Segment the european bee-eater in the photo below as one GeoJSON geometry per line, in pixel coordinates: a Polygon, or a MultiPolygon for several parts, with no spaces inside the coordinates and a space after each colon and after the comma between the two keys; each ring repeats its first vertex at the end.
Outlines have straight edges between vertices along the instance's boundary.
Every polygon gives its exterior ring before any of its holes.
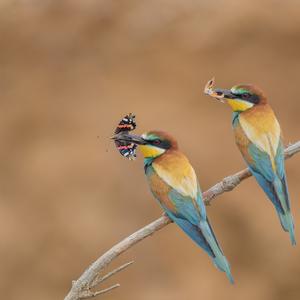
{"type": "Polygon", "coordinates": [[[179,151],[177,143],[169,134],[159,131],[151,131],[140,136],[123,133],[116,136],[114,138],[125,142],[138,144],[141,151],[144,157],[144,169],[152,193],[168,216],[172,220],[195,242],[206,251],[218,268],[226,273],[231,283],[233,283],[233,278],[230,271],[229,263],[225,257],[208,220],[201,192],[195,172],[185,155],[179,151]]]}
{"type": "Polygon", "coordinates": [[[233,111],[232,122],[236,143],[253,176],[272,202],[275,207],[283,229],[289,233],[292,245],[296,244],[293,219],[291,212],[284,162],[284,148],[281,136],[281,131],[280,126],[272,109],[268,103],[267,99],[263,92],[257,87],[253,85],[239,85],[235,86],[229,90],[219,89],[212,89],[213,81],[209,81],[206,92],[211,96],[218,99],[223,100],[229,104],[233,111]]]}

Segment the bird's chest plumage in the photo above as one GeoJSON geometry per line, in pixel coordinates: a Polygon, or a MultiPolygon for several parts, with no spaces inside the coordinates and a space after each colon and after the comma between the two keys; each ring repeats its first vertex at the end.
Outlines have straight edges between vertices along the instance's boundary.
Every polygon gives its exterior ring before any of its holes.
{"type": "Polygon", "coordinates": [[[159,201],[161,205],[169,210],[174,212],[176,209],[174,205],[169,197],[169,194],[171,190],[171,187],[169,186],[160,178],[151,165],[145,169],[145,171],[151,191],[155,198],[159,201]]]}

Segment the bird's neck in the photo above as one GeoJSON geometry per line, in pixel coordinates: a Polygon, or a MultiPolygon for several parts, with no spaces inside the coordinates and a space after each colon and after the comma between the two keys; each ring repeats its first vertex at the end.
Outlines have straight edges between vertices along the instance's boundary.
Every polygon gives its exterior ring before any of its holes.
{"type": "Polygon", "coordinates": [[[149,157],[148,158],[144,158],[144,167],[145,173],[147,172],[148,166],[149,168],[152,164],[155,158],[149,157]]]}
{"type": "Polygon", "coordinates": [[[232,115],[232,126],[235,127],[236,123],[237,123],[239,118],[240,112],[233,112],[232,115]]]}

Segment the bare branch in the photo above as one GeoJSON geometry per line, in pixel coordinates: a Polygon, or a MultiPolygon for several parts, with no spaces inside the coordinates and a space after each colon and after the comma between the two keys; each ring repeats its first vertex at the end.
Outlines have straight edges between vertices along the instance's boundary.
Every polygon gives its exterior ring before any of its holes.
{"type": "Polygon", "coordinates": [[[151,235],[155,232],[166,226],[168,224],[172,222],[167,216],[163,216],[141,229],[126,238],[117,244],[100,257],[92,264],[87,268],[77,281],[74,281],[70,292],[65,298],[65,300],[76,300],[80,299],[80,295],[85,292],[89,290],[89,286],[102,270],[114,259],[131,247],[145,238],[151,235]]]}
{"type": "MultiPolygon", "coordinates": [[[[129,266],[132,262],[126,264],[109,273],[101,278],[99,277],[99,273],[114,259],[137,243],[166,226],[172,222],[165,214],[153,222],[130,235],[114,246],[100,257],[86,269],[77,281],[73,281],[72,287],[65,299],[66,300],[77,300],[85,298],[91,298],[99,295],[118,287],[119,285],[117,284],[107,289],[94,293],[90,291],[90,287],[93,287],[113,275],[129,266]]],[[[220,195],[233,189],[245,179],[251,176],[249,169],[245,169],[233,175],[227,177],[203,193],[203,198],[206,205],[210,204],[213,199],[220,195]]],[[[285,158],[288,159],[300,151],[300,141],[288,146],[285,150],[285,158]]]]}

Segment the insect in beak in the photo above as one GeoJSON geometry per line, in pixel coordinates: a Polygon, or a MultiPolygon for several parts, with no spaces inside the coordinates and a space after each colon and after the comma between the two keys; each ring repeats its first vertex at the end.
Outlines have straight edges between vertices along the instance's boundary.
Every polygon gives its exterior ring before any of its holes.
{"type": "Polygon", "coordinates": [[[130,160],[134,160],[136,157],[136,152],[137,144],[133,143],[129,137],[129,132],[135,129],[136,128],[135,115],[131,113],[122,118],[122,119],[119,123],[114,132],[114,136],[110,138],[114,140],[116,147],[122,156],[126,157],[130,160]]]}
{"type": "Polygon", "coordinates": [[[224,101],[225,95],[224,90],[220,89],[214,89],[215,79],[213,78],[210,80],[209,80],[205,86],[204,90],[204,94],[208,95],[222,102],[222,103],[226,102],[224,101]]]}

